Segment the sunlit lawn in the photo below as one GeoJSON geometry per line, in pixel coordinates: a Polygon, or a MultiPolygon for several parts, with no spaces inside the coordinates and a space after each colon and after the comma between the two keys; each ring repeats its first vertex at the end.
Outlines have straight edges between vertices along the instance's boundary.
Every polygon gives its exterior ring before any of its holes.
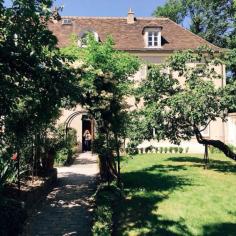
{"type": "Polygon", "coordinates": [[[203,161],[201,155],[171,154],[147,154],[145,155],[137,155],[132,159],[125,157],[122,163],[122,176],[125,186],[126,198],[122,204],[119,204],[116,217],[116,226],[117,230],[116,235],[137,235],[172,236],[176,235],[183,236],[198,236],[202,235],[207,236],[236,236],[236,165],[222,155],[218,154],[210,157],[210,164],[208,169],[204,169],[203,161]]]}

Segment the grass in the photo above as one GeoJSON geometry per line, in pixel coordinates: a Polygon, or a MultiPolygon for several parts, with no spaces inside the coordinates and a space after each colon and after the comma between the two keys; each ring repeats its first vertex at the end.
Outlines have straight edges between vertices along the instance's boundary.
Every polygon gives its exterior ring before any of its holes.
{"type": "Polygon", "coordinates": [[[134,236],[140,235],[167,236],[236,236],[236,165],[228,159],[219,154],[212,154],[210,158],[210,163],[207,169],[204,169],[202,156],[182,154],[146,154],[144,155],[138,155],[133,158],[124,158],[122,164],[122,175],[126,197],[123,203],[119,207],[115,218],[116,224],[115,235],[134,236]]]}

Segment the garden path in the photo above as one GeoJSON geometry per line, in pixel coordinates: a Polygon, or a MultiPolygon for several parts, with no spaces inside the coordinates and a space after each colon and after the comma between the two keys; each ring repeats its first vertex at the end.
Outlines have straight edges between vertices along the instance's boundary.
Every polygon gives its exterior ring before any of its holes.
{"type": "Polygon", "coordinates": [[[70,235],[89,236],[91,229],[91,216],[93,208],[93,205],[91,201],[91,197],[94,193],[96,187],[95,180],[98,173],[98,169],[97,156],[91,154],[91,152],[79,154],[72,166],[68,167],[62,167],[58,168],[58,186],[53,189],[48,195],[46,199],[37,210],[29,219],[26,224],[24,236],[65,236],[70,235]]]}

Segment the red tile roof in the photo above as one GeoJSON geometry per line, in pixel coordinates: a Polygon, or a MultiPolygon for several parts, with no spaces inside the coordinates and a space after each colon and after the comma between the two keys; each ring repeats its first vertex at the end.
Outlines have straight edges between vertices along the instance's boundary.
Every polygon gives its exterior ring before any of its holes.
{"type": "Polygon", "coordinates": [[[66,47],[70,42],[70,36],[72,33],[79,35],[83,31],[89,30],[97,33],[101,41],[104,41],[109,35],[112,36],[115,42],[115,47],[120,50],[134,51],[133,50],[139,51],[150,50],[167,51],[191,49],[195,49],[200,46],[207,45],[215,51],[220,51],[220,48],[208,42],[202,38],[194,34],[167,18],[141,17],[136,18],[135,24],[127,24],[127,18],[123,17],[64,17],[61,19],[72,19],[72,25],[63,25],[61,20],[55,23],[51,22],[49,23],[49,27],[57,38],[59,47],[66,47]],[[162,27],[161,35],[162,33],[162,47],[157,49],[151,49],[145,48],[145,44],[143,32],[145,27],[155,27],[162,27]]]}

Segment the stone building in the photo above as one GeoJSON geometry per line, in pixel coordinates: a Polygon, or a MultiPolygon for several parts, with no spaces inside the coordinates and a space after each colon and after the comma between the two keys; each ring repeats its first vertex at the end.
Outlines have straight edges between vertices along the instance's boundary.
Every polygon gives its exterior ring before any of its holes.
{"type": "MultiPolygon", "coordinates": [[[[135,17],[134,12],[130,9],[127,17],[78,17],[74,16],[64,17],[57,21],[53,21],[49,23],[49,28],[58,39],[58,47],[65,47],[69,45],[70,41],[70,37],[73,33],[78,36],[78,47],[84,47],[84,39],[88,33],[92,33],[97,40],[103,42],[108,36],[112,36],[116,49],[128,52],[139,57],[144,61],[157,64],[163,62],[173,53],[180,50],[195,49],[201,46],[206,45],[211,48],[216,52],[222,51],[221,49],[189,31],[167,18],[141,17],[135,17]]],[[[230,114],[228,123],[224,123],[220,120],[211,123],[203,133],[204,136],[214,139],[219,139],[227,143],[236,144],[236,138],[235,134],[236,128],[236,114],[230,114]]],[[[87,128],[93,135],[94,131],[94,124],[88,117],[85,111],[79,106],[73,111],[64,110],[59,122],[64,122],[74,111],[84,111],[71,122],[70,126],[76,129],[78,133],[78,139],[81,152],[83,148],[83,133],[87,128]]],[[[189,147],[189,151],[193,153],[199,153],[203,152],[203,148],[194,138],[189,142],[184,142],[180,145],[184,147],[189,147]]],[[[218,87],[224,86],[226,82],[225,68],[224,64],[216,67],[216,71],[224,78],[215,82],[218,87]]],[[[147,72],[147,68],[144,64],[134,77],[137,81],[145,79],[147,72]]],[[[158,143],[152,140],[151,144],[158,146],[170,146],[169,142],[164,142],[158,143]]],[[[150,145],[150,142],[143,142],[143,147],[150,145]]]]}

